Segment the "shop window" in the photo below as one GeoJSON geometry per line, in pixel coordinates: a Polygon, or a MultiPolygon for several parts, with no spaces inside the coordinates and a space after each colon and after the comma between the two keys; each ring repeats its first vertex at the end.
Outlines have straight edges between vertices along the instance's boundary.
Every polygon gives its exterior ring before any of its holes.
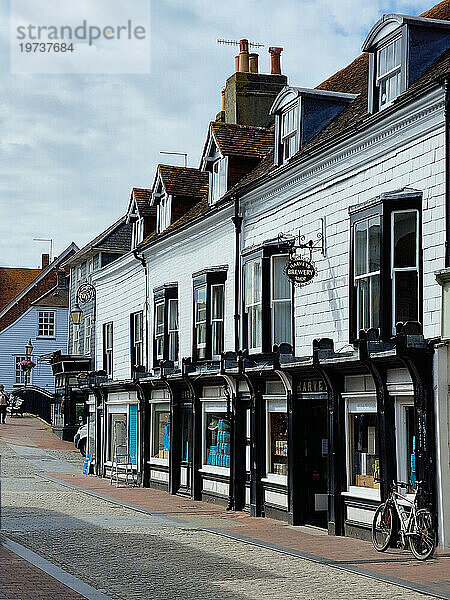
{"type": "Polygon", "coordinates": [[[397,401],[396,406],[396,430],[397,452],[397,462],[398,480],[408,484],[407,492],[414,492],[416,488],[416,469],[415,458],[416,438],[415,411],[413,402],[401,401],[397,401]]]}
{"type": "Polygon", "coordinates": [[[204,460],[206,465],[214,467],[230,467],[230,422],[225,413],[217,412],[205,412],[205,453],[204,460]]]}
{"type": "Polygon", "coordinates": [[[87,453],[91,454],[95,454],[96,450],[95,449],[95,437],[96,415],[95,406],[91,406],[88,418],[88,426],[87,449],[87,453]]]}
{"type": "Polygon", "coordinates": [[[277,408],[272,403],[268,403],[267,417],[268,437],[268,460],[267,471],[268,475],[274,475],[286,477],[288,465],[287,460],[288,451],[287,444],[287,430],[288,426],[287,413],[284,409],[277,408]]]}
{"type": "Polygon", "coordinates": [[[132,371],[139,366],[143,366],[144,362],[143,350],[144,346],[143,341],[143,312],[139,311],[130,315],[130,326],[131,348],[131,359],[132,371]]]}
{"type": "Polygon", "coordinates": [[[192,431],[192,411],[188,409],[183,409],[181,413],[181,460],[184,462],[188,462],[191,458],[192,431]]]}
{"type": "Polygon", "coordinates": [[[128,452],[127,414],[126,413],[110,414],[110,436],[109,459],[115,462],[116,460],[122,462],[126,459],[128,452]]]}
{"type": "Polygon", "coordinates": [[[103,324],[103,368],[110,379],[113,375],[113,322],[103,324]]]}
{"type": "Polygon", "coordinates": [[[151,457],[154,459],[161,459],[168,462],[170,449],[170,404],[154,404],[152,407],[152,434],[151,457]]]}
{"type": "Polygon", "coordinates": [[[179,328],[178,305],[178,289],[176,284],[168,284],[155,290],[154,329],[154,366],[158,366],[159,361],[163,360],[178,361],[179,355],[179,328]]]}
{"type": "Polygon", "coordinates": [[[38,336],[43,337],[55,337],[55,312],[47,311],[38,311],[38,336]]]}
{"type": "Polygon", "coordinates": [[[224,284],[226,276],[225,271],[213,271],[194,276],[194,320],[193,343],[193,355],[197,360],[212,359],[218,360],[224,348],[224,302],[225,288],[224,284]]]}
{"type": "Polygon", "coordinates": [[[285,343],[293,345],[292,323],[293,319],[293,290],[292,285],[284,272],[285,267],[289,259],[288,245],[268,245],[244,258],[244,341],[251,353],[270,352],[275,344],[285,343]]]}
{"type": "Polygon", "coordinates": [[[350,485],[365,488],[379,488],[379,483],[374,481],[379,475],[379,457],[377,445],[377,417],[376,413],[368,412],[349,412],[349,448],[350,470],[350,485]]]}
{"type": "Polygon", "coordinates": [[[360,330],[375,328],[380,330],[382,339],[390,339],[395,332],[395,327],[398,322],[421,321],[421,288],[422,266],[420,210],[421,199],[416,196],[411,198],[406,192],[405,196],[393,194],[392,199],[388,194],[384,195],[380,203],[372,208],[359,211],[357,206],[351,209],[351,239],[350,338],[351,343],[358,339],[360,330]]]}

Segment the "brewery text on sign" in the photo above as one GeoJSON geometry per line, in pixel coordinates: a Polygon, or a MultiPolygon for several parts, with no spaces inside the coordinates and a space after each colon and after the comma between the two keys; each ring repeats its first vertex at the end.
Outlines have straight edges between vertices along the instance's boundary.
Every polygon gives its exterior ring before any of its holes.
{"type": "Polygon", "coordinates": [[[286,266],[285,271],[286,276],[296,285],[306,285],[316,276],[317,272],[313,262],[304,257],[294,256],[289,261],[286,266]]]}

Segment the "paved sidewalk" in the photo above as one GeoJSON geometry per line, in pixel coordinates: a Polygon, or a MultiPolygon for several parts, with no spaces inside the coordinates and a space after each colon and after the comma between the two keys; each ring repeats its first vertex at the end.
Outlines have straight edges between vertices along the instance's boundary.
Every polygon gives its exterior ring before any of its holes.
{"type": "Polygon", "coordinates": [[[0,440],[14,444],[52,450],[63,450],[77,452],[72,441],[61,441],[52,431],[51,426],[37,418],[36,417],[7,417],[6,424],[0,424],[0,440]]]}
{"type": "Polygon", "coordinates": [[[0,600],[81,600],[86,597],[75,592],[52,577],[40,569],[32,565],[12,552],[0,546],[0,600]]]}

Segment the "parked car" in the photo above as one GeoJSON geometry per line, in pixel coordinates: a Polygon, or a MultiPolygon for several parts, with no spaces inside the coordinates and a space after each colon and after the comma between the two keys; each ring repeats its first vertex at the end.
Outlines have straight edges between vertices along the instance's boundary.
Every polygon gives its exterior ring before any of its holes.
{"type": "Polygon", "coordinates": [[[85,424],[80,426],[77,432],[74,437],[74,443],[75,447],[79,450],[82,456],[86,456],[86,446],[87,442],[88,428],[87,424],[85,424]]]}

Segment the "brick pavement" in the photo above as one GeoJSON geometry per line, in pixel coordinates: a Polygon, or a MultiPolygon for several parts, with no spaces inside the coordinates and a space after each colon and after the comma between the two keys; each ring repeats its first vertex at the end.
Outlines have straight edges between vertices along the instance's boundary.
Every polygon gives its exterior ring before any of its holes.
{"type": "Polygon", "coordinates": [[[10,551],[0,546],[0,600],[82,600],[86,597],[75,592],[46,573],[10,551]]]}
{"type": "Polygon", "coordinates": [[[37,418],[24,416],[26,417],[7,417],[6,424],[0,424],[0,440],[9,443],[51,450],[62,450],[78,452],[74,447],[73,442],[60,440],[52,431],[51,426],[37,418]]]}

